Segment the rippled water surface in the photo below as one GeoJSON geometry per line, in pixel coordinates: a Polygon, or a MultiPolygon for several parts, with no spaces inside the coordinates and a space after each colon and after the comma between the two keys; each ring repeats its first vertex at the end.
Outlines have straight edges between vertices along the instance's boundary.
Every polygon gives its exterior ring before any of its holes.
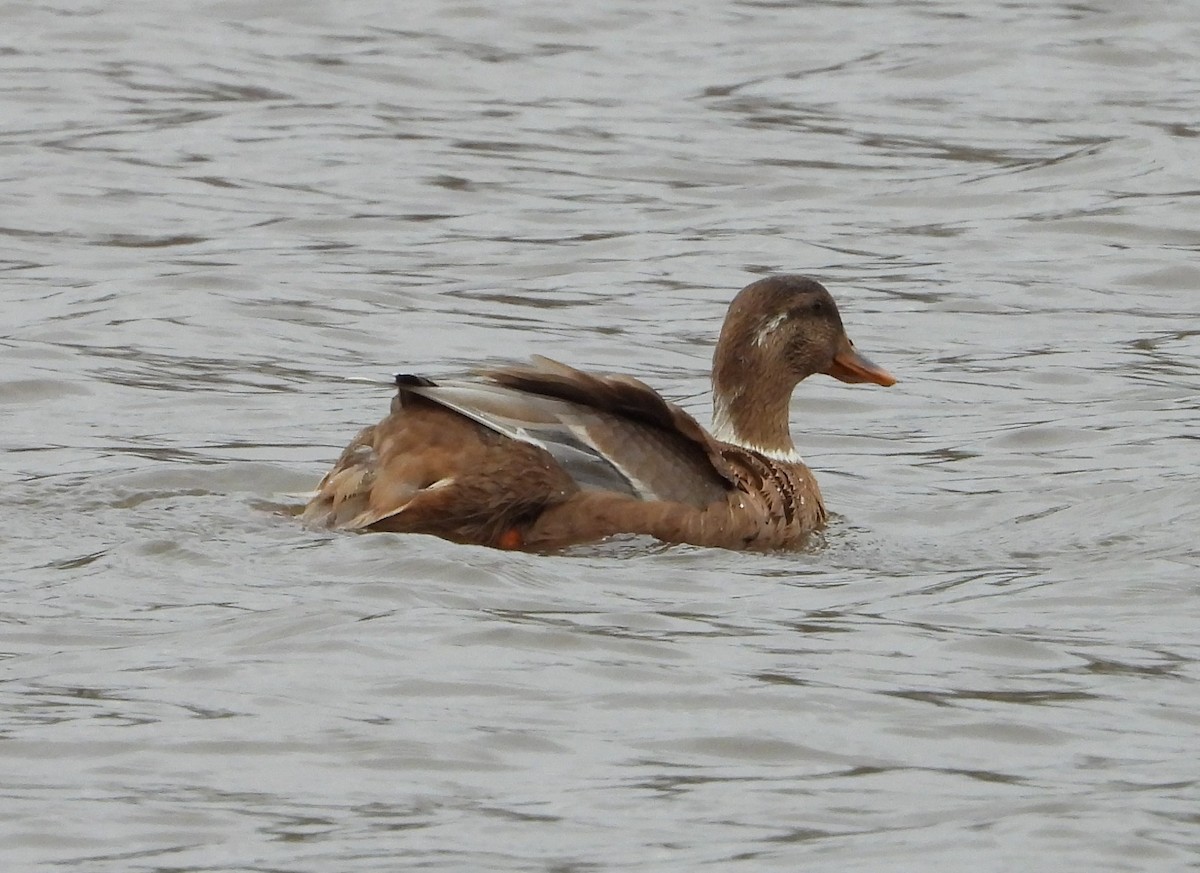
{"type": "Polygon", "coordinates": [[[53,2],[0,5],[0,408],[1,545],[0,852],[6,870],[168,871],[501,870],[1177,870],[1200,865],[1200,474],[1197,415],[1200,404],[1200,6],[1169,2],[631,3],[53,2]],[[857,346],[903,380],[887,391],[814,378],[796,393],[792,426],[836,516],[822,543],[804,554],[763,556],[625,541],[554,557],[498,553],[415,536],[313,534],[281,512],[314,483],[356,429],[387,409],[388,387],[352,379],[407,369],[436,376],[536,352],[645,379],[707,420],[707,363],[727,299],[755,276],[779,271],[812,273],[832,287],[857,346]]]}

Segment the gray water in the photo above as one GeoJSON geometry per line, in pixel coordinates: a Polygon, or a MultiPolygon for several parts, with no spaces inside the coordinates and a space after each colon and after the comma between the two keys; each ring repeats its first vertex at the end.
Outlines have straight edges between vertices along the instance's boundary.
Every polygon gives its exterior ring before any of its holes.
{"type": "Polygon", "coordinates": [[[1200,407],[1200,5],[1178,2],[633,3],[53,2],[0,5],[0,500],[4,565],[0,625],[0,858],[6,871],[616,871],[776,870],[839,871],[1178,870],[1200,866],[1200,504],[1197,411],[1200,407]],[[310,533],[286,515],[356,431],[387,410],[388,387],[350,379],[410,371],[437,376],[536,353],[645,379],[707,421],[707,363],[727,300],[748,280],[780,270],[816,275],[835,292],[856,345],[902,380],[888,391],[813,378],[793,401],[793,430],[836,515],[822,542],[803,554],[762,556],[626,541],[549,557],[493,552],[420,537],[310,533]]]}

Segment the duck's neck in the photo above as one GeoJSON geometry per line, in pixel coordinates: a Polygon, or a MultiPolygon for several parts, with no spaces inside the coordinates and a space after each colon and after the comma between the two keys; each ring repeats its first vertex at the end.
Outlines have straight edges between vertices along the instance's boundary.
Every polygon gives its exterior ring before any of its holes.
{"type": "Polygon", "coordinates": [[[713,435],[719,440],[755,450],[779,460],[797,462],[801,461],[791,437],[789,422],[789,403],[796,382],[740,362],[734,367],[717,361],[713,371],[713,435]]]}

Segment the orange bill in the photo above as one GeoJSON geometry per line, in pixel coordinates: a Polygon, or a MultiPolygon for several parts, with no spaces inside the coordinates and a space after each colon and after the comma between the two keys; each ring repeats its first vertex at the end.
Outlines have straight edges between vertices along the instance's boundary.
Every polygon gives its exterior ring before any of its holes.
{"type": "Polygon", "coordinates": [[[824,372],[841,381],[849,383],[872,383],[887,387],[896,383],[896,378],[886,370],[880,367],[856,351],[848,338],[844,338],[829,369],[824,372]]]}

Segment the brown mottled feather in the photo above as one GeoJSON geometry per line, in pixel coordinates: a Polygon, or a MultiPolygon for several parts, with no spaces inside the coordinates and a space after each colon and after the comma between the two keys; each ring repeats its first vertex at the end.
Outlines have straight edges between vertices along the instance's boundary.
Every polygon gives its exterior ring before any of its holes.
{"type": "Polygon", "coordinates": [[[307,523],[320,527],[426,533],[460,542],[499,545],[502,534],[513,528],[522,529],[548,505],[562,501],[580,489],[543,449],[509,439],[454,412],[401,389],[390,415],[377,425],[362,430],[320,484],[302,516],[307,523]]]}

